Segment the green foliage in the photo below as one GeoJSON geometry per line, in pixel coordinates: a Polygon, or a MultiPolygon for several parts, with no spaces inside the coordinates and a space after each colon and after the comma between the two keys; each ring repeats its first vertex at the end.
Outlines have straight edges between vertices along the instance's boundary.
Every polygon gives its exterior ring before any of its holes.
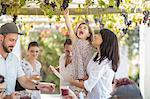
{"type": "Polygon", "coordinates": [[[136,66],[131,65],[129,69],[129,78],[133,80],[139,85],[139,79],[140,73],[140,69],[138,65],[134,65],[136,66]]]}
{"type": "Polygon", "coordinates": [[[127,34],[127,38],[125,40],[126,44],[128,47],[128,51],[129,59],[133,60],[132,59],[136,56],[139,55],[139,26],[137,26],[133,29],[128,30],[127,34]]]}
{"type": "MultiPolygon", "coordinates": [[[[133,12],[140,9],[147,10],[149,10],[150,8],[150,6],[146,3],[144,3],[144,0],[119,0],[123,2],[120,2],[120,6],[118,7],[116,6],[117,0],[98,0],[98,4],[94,4],[94,0],[85,0],[85,3],[83,4],[79,4],[80,6],[84,6],[83,7],[88,9],[90,7],[94,5],[95,6],[98,8],[107,8],[112,7],[118,10],[119,10],[119,9],[129,13],[133,12]]],[[[62,10],[61,7],[63,3],[63,0],[49,0],[49,4],[45,4],[46,3],[42,0],[37,0],[39,1],[35,4],[40,4],[40,6],[41,10],[45,13],[44,14],[49,16],[49,18],[53,18],[52,17],[56,11],[62,10]],[[52,6],[50,4],[51,2],[55,2],[56,6],[56,8],[52,8],[52,6]]],[[[9,5],[10,5],[7,9],[7,14],[13,15],[15,15],[13,14],[18,15],[19,12],[21,8],[25,5],[27,0],[13,0],[13,3],[12,0],[0,0],[0,4],[1,2],[5,2],[9,5]]],[[[78,11],[81,11],[81,9],[82,8],[78,7],[78,11]]],[[[72,0],[69,0],[69,4],[72,3],[72,0]]]]}
{"type": "Polygon", "coordinates": [[[41,2],[40,7],[44,13],[44,15],[48,15],[50,19],[51,18],[52,18],[53,13],[54,15],[54,10],[51,6],[47,5],[45,5],[42,3],[41,2]]]}
{"type": "Polygon", "coordinates": [[[8,5],[9,6],[5,9],[7,10],[6,13],[10,15],[18,15],[18,13],[19,13],[22,6],[24,6],[26,1],[24,0],[12,0],[14,1],[10,0],[0,0],[0,4],[2,2],[8,5]]]}
{"type": "Polygon", "coordinates": [[[59,87],[59,79],[54,75],[50,75],[50,74],[47,70],[48,66],[51,65],[55,67],[59,66],[58,65],[59,60],[59,56],[62,54],[63,50],[63,43],[66,37],[63,36],[59,33],[56,32],[54,33],[48,38],[43,40],[42,38],[39,38],[39,42],[41,47],[41,55],[39,59],[41,62],[43,66],[42,70],[45,75],[46,73],[46,76],[42,79],[45,81],[54,82],[57,86],[58,89],[59,87]]]}
{"type": "Polygon", "coordinates": [[[92,5],[93,5],[94,1],[93,3],[93,0],[86,0],[84,6],[86,8],[87,8],[92,5]]]}
{"type": "Polygon", "coordinates": [[[43,61],[44,63],[45,59],[47,60],[48,60],[46,64],[45,62],[46,65],[50,65],[50,64],[54,66],[58,66],[58,61],[56,62],[53,60],[57,60],[60,58],[58,56],[62,53],[63,49],[63,42],[65,38],[59,33],[53,33],[49,38],[42,40],[44,39],[40,38],[39,37],[40,45],[43,45],[43,49],[41,49],[41,55],[46,55],[44,60],[43,58],[42,60],[41,58],[42,63],[43,61]]]}
{"type": "Polygon", "coordinates": [[[115,4],[114,0],[109,0],[109,6],[115,6],[115,4]]]}
{"type": "Polygon", "coordinates": [[[109,6],[102,0],[98,0],[99,6],[102,8],[107,8],[109,6]]]}

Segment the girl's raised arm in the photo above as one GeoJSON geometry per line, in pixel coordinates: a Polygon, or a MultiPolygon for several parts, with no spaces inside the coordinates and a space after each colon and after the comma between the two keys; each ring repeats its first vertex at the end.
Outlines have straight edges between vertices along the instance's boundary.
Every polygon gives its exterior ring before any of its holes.
{"type": "Polygon", "coordinates": [[[67,9],[65,10],[64,11],[64,16],[66,25],[69,32],[70,40],[71,38],[72,42],[75,42],[77,38],[77,36],[76,36],[72,27],[72,25],[69,18],[69,10],[67,9]]]}

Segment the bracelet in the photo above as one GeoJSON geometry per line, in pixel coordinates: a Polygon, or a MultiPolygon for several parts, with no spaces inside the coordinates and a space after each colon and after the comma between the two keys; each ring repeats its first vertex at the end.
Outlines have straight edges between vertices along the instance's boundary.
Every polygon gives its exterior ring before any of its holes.
{"type": "Polygon", "coordinates": [[[39,90],[37,86],[40,84],[36,83],[35,90],[39,90]]]}

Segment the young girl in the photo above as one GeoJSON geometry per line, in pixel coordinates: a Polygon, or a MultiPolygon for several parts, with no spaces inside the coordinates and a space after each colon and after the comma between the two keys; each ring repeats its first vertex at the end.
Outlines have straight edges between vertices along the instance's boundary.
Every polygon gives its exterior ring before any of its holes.
{"type": "Polygon", "coordinates": [[[89,76],[87,80],[78,82],[78,81],[72,79],[68,81],[72,84],[80,88],[87,89],[85,90],[89,92],[88,93],[87,98],[90,99],[108,99],[112,96],[110,94],[112,91],[112,82],[116,71],[117,71],[119,60],[118,43],[118,41],[116,35],[111,31],[107,29],[102,29],[99,34],[95,34],[94,38],[92,42],[92,44],[97,50],[97,51],[93,56],[89,62],[87,68],[87,72],[88,76],[89,76]]]}
{"type": "Polygon", "coordinates": [[[66,25],[68,29],[70,38],[71,38],[73,44],[73,48],[72,63],[73,67],[75,71],[74,79],[83,79],[85,78],[87,73],[86,74],[86,69],[87,65],[93,54],[92,45],[91,46],[91,41],[93,34],[92,36],[92,32],[88,24],[84,23],[80,23],[75,32],[74,32],[72,28],[72,24],[70,23],[68,15],[69,15],[69,12],[67,8],[64,12],[64,16],[66,25]]]}

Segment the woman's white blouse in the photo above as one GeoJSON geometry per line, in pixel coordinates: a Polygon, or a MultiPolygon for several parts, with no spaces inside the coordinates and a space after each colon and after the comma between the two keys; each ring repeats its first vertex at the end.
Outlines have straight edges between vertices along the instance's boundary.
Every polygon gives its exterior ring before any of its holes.
{"type": "Polygon", "coordinates": [[[24,73],[25,72],[26,75],[30,77],[30,76],[35,75],[40,75],[41,65],[42,64],[38,61],[36,61],[35,71],[34,69],[33,71],[33,68],[29,62],[27,60],[23,59],[22,61],[22,65],[21,63],[24,73]]]}
{"type": "Polygon", "coordinates": [[[94,58],[96,54],[95,53],[93,57],[90,61],[87,67],[87,72],[89,76],[89,78],[88,79],[84,81],[84,86],[87,91],[88,91],[88,96],[87,94],[88,99],[108,99],[110,96],[111,91],[112,93],[112,83],[114,76],[115,72],[112,70],[112,66],[111,64],[112,62],[107,59],[103,60],[99,65],[98,62],[94,62],[93,59],[94,58]]]}
{"type": "MultiPolygon", "coordinates": [[[[30,77],[34,75],[40,75],[41,65],[42,64],[38,61],[36,61],[35,68],[34,70],[32,66],[27,60],[23,59],[21,63],[23,71],[24,71],[25,75],[30,77]]],[[[31,99],[41,99],[40,93],[42,92],[35,90],[32,91],[31,99]]]]}

